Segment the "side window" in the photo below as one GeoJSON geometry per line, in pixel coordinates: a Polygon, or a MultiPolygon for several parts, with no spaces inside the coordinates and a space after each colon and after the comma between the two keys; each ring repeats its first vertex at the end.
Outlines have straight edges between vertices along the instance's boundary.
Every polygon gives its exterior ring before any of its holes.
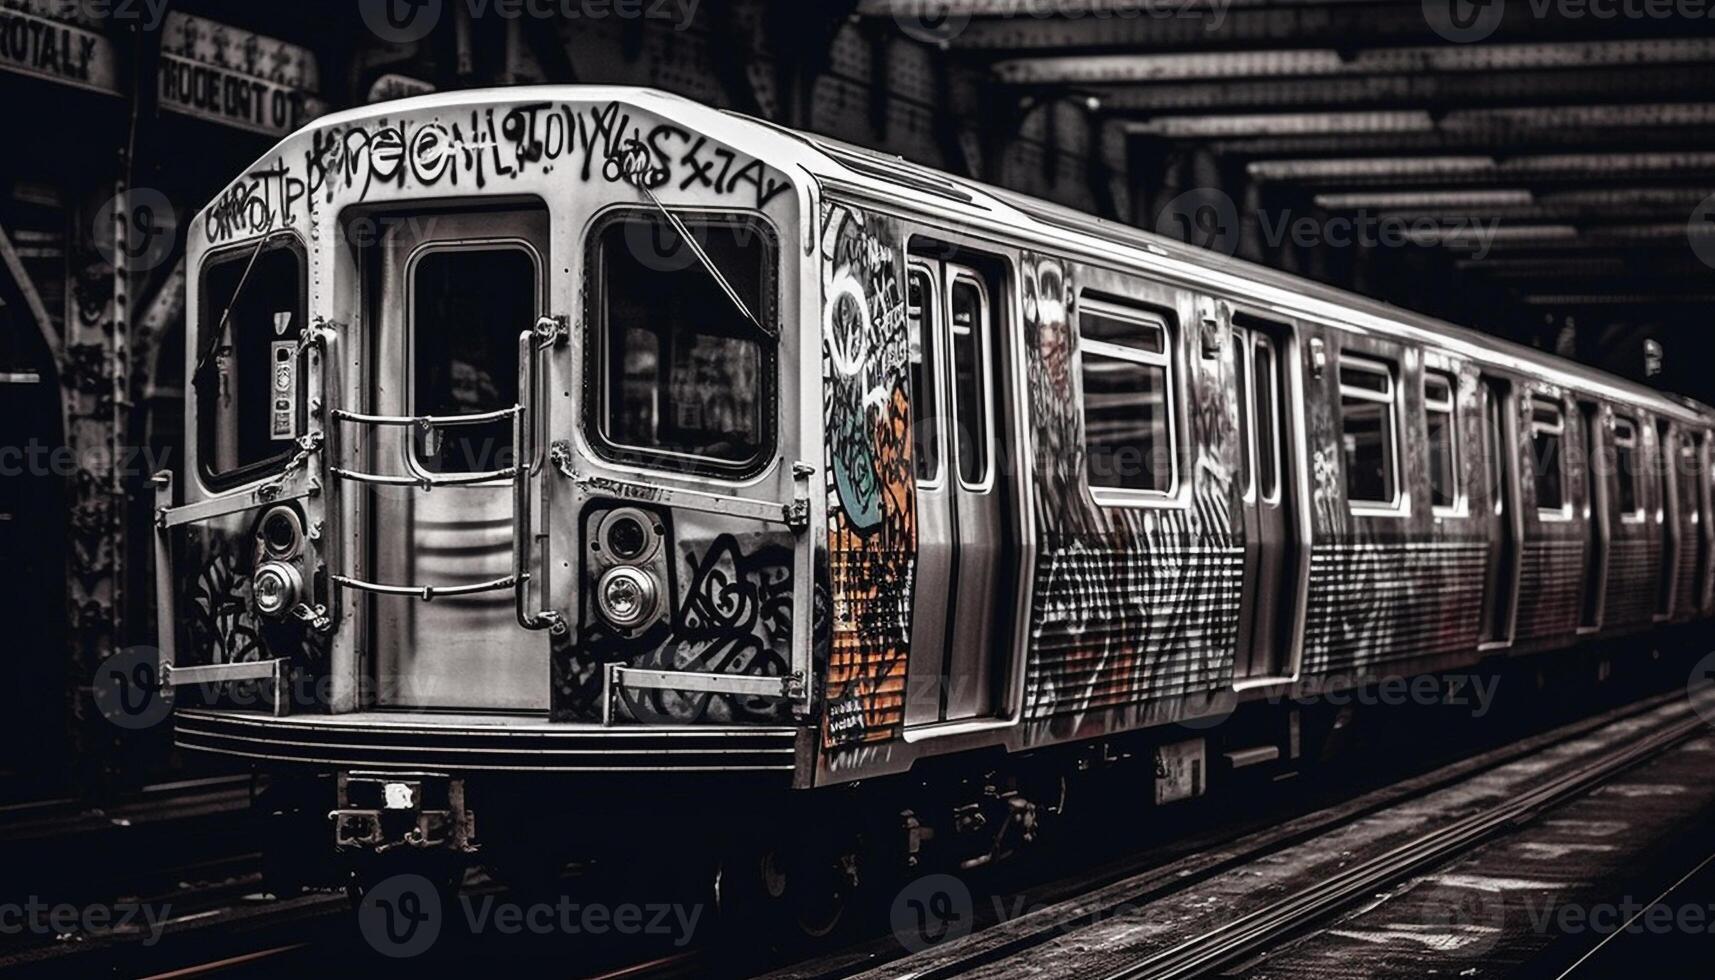
{"type": "Polygon", "coordinates": [[[1615,415],[1613,430],[1614,452],[1619,508],[1623,518],[1641,520],[1644,515],[1640,485],[1641,475],[1637,423],[1633,419],[1615,415]]]}
{"type": "MultiPolygon", "coordinates": [[[[750,473],[764,465],[774,451],[777,245],[770,230],[759,222],[737,218],[685,216],[683,222],[701,248],[690,247],[670,225],[654,212],[629,212],[598,227],[591,249],[591,359],[596,397],[587,400],[587,426],[604,456],[676,469],[722,473],[750,473]],[[704,258],[724,277],[763,329],[746,317],[704,264],[704,258]]],[[[861,316],[861,311],[836,309],[835,316],[861,316]]]]}
{"type": "Polygon", "coordinates": [[[1535,474],[1534,479],[1538,511],[1565,515],[1569,504],[1565,491],[1563,447],[1565,428],[1563,411],[1559,403],[1536,397],[1532,400],[1531,443],[1535,474]]]}
{"type": "Polygon", "coordinates": [[[1392,506],[1398,503],[1398,468],[1395,419],[1396,388],[1393,367],[1387,363],[1343,356],[1339,371],[1343,455],[1348,503],[1392,506]]]}
{"type": "Polygon", "coordinates": [[[260,474],[289,456],[300,428],[304,395],[297,346],[305,321],[304,259],[296,247],[282,242],[257,250],[254,246],[237,249],[211,260],[203,269],[199,304],[198,355],[192,378],[196,400],[200,468],[212,484],[225,485],[260,474]]]}
{"type": "Polygon", "coordinates": [[[954,394],[957,424],[955,428],[959,477],[962,484],[972,489],[986,487],[991,474],[992,440],[989,414],[992,401],[989,389],[990,340],[990,319],[986,294],[978,281],[960,275],[951,283],[950,296],[954,394]]]}
{"type": "MultiPolygon", "coordinates": [[[[519,401],[517,337],[535,321],[539,291],[535,256],[523,247],[508,245],[477,248],[442,248],[422,253],[411,265],[412,413],[418,415],[452,416],[491,412],[512,407],[519,401]],[[482,289],[470,289],[470,283],[482,283],[482,289]]],[[[488,422],[448,426],[433,433],[416,431],[413,440],[417,462],[430,473],[467,473],[497,470],[512,465],[512,417],[488,422]]]]}
{"type": "Polygon", "coordinates": [[[1088,483],[1093,490],[1128,491],[1162,495],[1171,494],[1177,486],[1177,453],[1173,435],[1171,373],[1167,322],[1153,314],[1095,301],[1084,301],[1079,312],[1085,460],[1088,483]]]}
{"type": "Polygon", "coordinates": [[[940,415],[936,377],[940,339],[936,328],[939,317],[938,294],[932,274],[925,268],[913,266],[908,273],[907,314],[908,318],[912,425],[912,449],[917,478],[921,484],[933,486],[939,482],[942,459],[940,415]]]}
{"type": "Polygon", "coordinates": [[[1426,372],[1424,383],[1424,396],[1431,502],[1434,508],[1452,509],[1458,507],[1460,494],[1458,445],[1454,393],[1456,383],[1451,375],[1438,372],[1426,372]]]}
{"type": "Polygon", "coordinates": [[[1258,462],[1257,486],[1262,499],[1272,502],[1278,499],[1280,462],[1282,445],[1277,407],[1282,403],[1279,390],[1280,378],[1274,340],[1258,333],[1254,338],[1253,370],[1252,374],[1255,391],[1256,422],[1255,426],[1258,462]]]}

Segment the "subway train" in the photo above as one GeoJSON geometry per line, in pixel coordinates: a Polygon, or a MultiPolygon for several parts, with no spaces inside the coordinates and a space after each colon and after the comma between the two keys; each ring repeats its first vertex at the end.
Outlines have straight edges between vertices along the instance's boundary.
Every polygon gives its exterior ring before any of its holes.
{"type": "Polygon", "coordinates": [[[1695,629],[1714,612],[1711,409],[1540,351],[851,145],[640,88],[553,86],[434,94],[327,115],[283,140],[197,214],[189,227],[184,467],[156,476],[160,680],[179,748],[266,772],[270,848],[335,855],[357,889],[398,867],[433,868],[449,883],[473,860],[517,873],[625,851],[709,859],[729,905],[783,908],[806,933],[825,931],[874,867],[980,864],[1014,850],[1066,807],[1068,774],[1123,757],[1145,760],[1135,786],[1146,804],[1194,797],[1232,772],[1287,763],[1305,750],[1293,697],[1449,672],[1649,632],[1695,629]],[[1214,724],[1258,701],[1275,707],[1261,726],[1214,724]]]}

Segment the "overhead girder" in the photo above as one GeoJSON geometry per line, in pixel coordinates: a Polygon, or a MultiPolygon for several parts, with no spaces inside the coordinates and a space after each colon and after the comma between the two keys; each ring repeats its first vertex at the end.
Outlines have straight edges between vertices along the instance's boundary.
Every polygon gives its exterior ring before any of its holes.
{"type": "Polygon", "coordinates": [[[1528,138],[1531,131],[1548,130],[1555,132],[1643,128],[1700,128],[1715,125],[1715,103],[1706,102],[1503,107],[1456,110],[1438,114],[1422,109],[1355,111],[1166,115],[1125,124],[1128,132],[1177,139],[1200,139],[1241,137],[1426,133],[1459,134],[1469,132],[1490,134],[1497,139],[1528,138]]]}
{"type": "Polygon", "coordinates": [[[1255,113],[1273,111],[1414,109],[1445,113],[1476,105],[1497,103],[1517,107],[1588,104],[1610,102],[1695,100],[1715,90],[1715,63],[1705,64],[1581,69],[1453,73],[1438,75],[1389,75],[1313,78],[1281,78],[1171,83],[1079,86],[1080,90],[1099,98],[1104,111],[1118,115],[1186,113],[1191,110],[1255,113]]]}
{"type": "Polygon", "coordinates": [[[1606,180],[1655,175],[1684,179],[1692,175],[1715,175],[1715,152],[1696,151],[1692,152],[1612,152],[1532,155],[1513,157],[1485,155],[1259,160],[1246,165],[1249,175],[1260,180],[1360,186],[1420,185],[1427,181],[1452,184],[1482,183],[1516,185],[1521,178],[1537,181],[1586,181],[1592,174],[1606,180]]]}
{"type": "Polygon", "coordinates": [[[1500,129],[1372,134],[1341,134],[1223,139],[1198,142],[1217,155],[1245,159],[1280,157],[1304,158],[1410,155],[1455,155],[1467,153],[1549,153],[1620,148],[1635,150],[1678,150],[1715,149],[1715,126],[1705,127],[1632,127],[1596,130],[1533,128],[1521,131],[1500,129]]]}
{"type": "Polygon", "coordinates": [[[1506,71],[1561,70],[1672,64],[1701,64],[1715,58],[1715,38],[1660,39],[1514,44],[1442,44],[1419,47],[1372,48],[1356,51],[1316,48],[1269,49],[1244,51],[1202,51],[1193,53],[1089,55],[1029,57],[998,62],[992,68],[1001,81],[1024,84],[1100,85],[1268,78],[1345,77],[1434,73],[1486,73],[1506,71]]]}
{"type": "MultiPolygon", "coordinates": [[[[1075,5],[1057,0],[1017,0],[991,6],[995,13],[967,20],[972,7],[949,25],[947,43],[956,51],[999,57],[1025,52],[1080,53],[1137,50],[1154,52],[1228,50],[1248,46],[1295,48],[1323,46],[1346,51],[1369,46],[1433,45],[1444,41],[1427,22],[1421,2],[1254,3],[1205,0],[1162,0],[1129,7],[1130,12],[1070,14],[1075,5]]],[[[1715,35],[1715,20],[1607,17],[1538,17],[1529,3],[1506,4],[1488,42],[1586,40],[1715,35]]],[[[934,17],[940,7],[911,0],[863,0],[858,12],[875,16],[934,17]]]]}

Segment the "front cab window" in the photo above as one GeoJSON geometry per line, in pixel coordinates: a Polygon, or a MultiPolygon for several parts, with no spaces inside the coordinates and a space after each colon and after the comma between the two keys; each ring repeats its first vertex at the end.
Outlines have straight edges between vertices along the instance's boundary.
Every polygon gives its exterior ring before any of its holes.
{"type": "Polygon", "coordinates": [[[304,390],[298,346],[305,324],[304,255],[292,240],[283,238],[262,245],[238,248],[214,257],[203,266],[199,295],[198,352],[192,380],[196,400],[198,453],[203,479],[218,489],[264,475],[289,457],[302,428],[304,390]]]}
{"type": "Polygon", "coordinates": [[[777,334],[775,284],[779,248],[771,231],[757,219],[718,215],[679,215],[704,255],[700,256],[660,214],[650,211],[626,211],[597,225],[590,250],[591,315],[590,374],[595,390],[588,402],[586,424],[600,453],[611,459],[669,469],[741,478],[763,470],[774,451],[777,334]],[[752,322],[729,297],[708,265],[718,270],[756,320],[752,322]]]}

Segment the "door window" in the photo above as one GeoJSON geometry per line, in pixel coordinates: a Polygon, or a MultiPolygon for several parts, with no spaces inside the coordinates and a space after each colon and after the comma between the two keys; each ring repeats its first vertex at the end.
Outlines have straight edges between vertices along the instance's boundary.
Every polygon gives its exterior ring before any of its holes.
{"type": "MultiPolygon", "coordinates": [[[[518,336],[531,327],[537,314],[539,289],[535,255],[521,244],[437,247],[419,254],[411,264],[410,307],[413,380],[412,415],[452,416],[484,413],[509,408],[518,403],[518,336]]],[[[497,470],[513,465],[513,419],[505,418],[489,422],[414,430],[414,454],[419,465],[432,473],[467,473],[497,470]]]]}
{"type": "Polygon", "coordinates": [[[939,485],[941,465],[941,422],[936,381],[937,354],[939,345],[937,305],[938,295],[933,278],[927,268],[913,267],[909,272],[907,309],[910,351],[910,372],[913,458],[919,483],[927,487],[939,485]]]}
{"type": "Polygon", "coordinates": [[[957,447],[960,482],[968,489],[984,489],[989,485],[992,463],[992,438],[990,424],[991,399],[988,374],[990,334],[986,293],[977,281],[965,276],[954,278],[950,291],[952,349],[957,420],[957,447]]]}
{"type": "Polygon", "coordinates": [[[1534,481],[1538,511],[1549,516],[1570,516],[1570,503],[1566,495],[1563,452],[1564,418],[1561,407],[1554,402],[1539,398],[1532,402],[1531,440],[1535,474],[1534,481]]]}

